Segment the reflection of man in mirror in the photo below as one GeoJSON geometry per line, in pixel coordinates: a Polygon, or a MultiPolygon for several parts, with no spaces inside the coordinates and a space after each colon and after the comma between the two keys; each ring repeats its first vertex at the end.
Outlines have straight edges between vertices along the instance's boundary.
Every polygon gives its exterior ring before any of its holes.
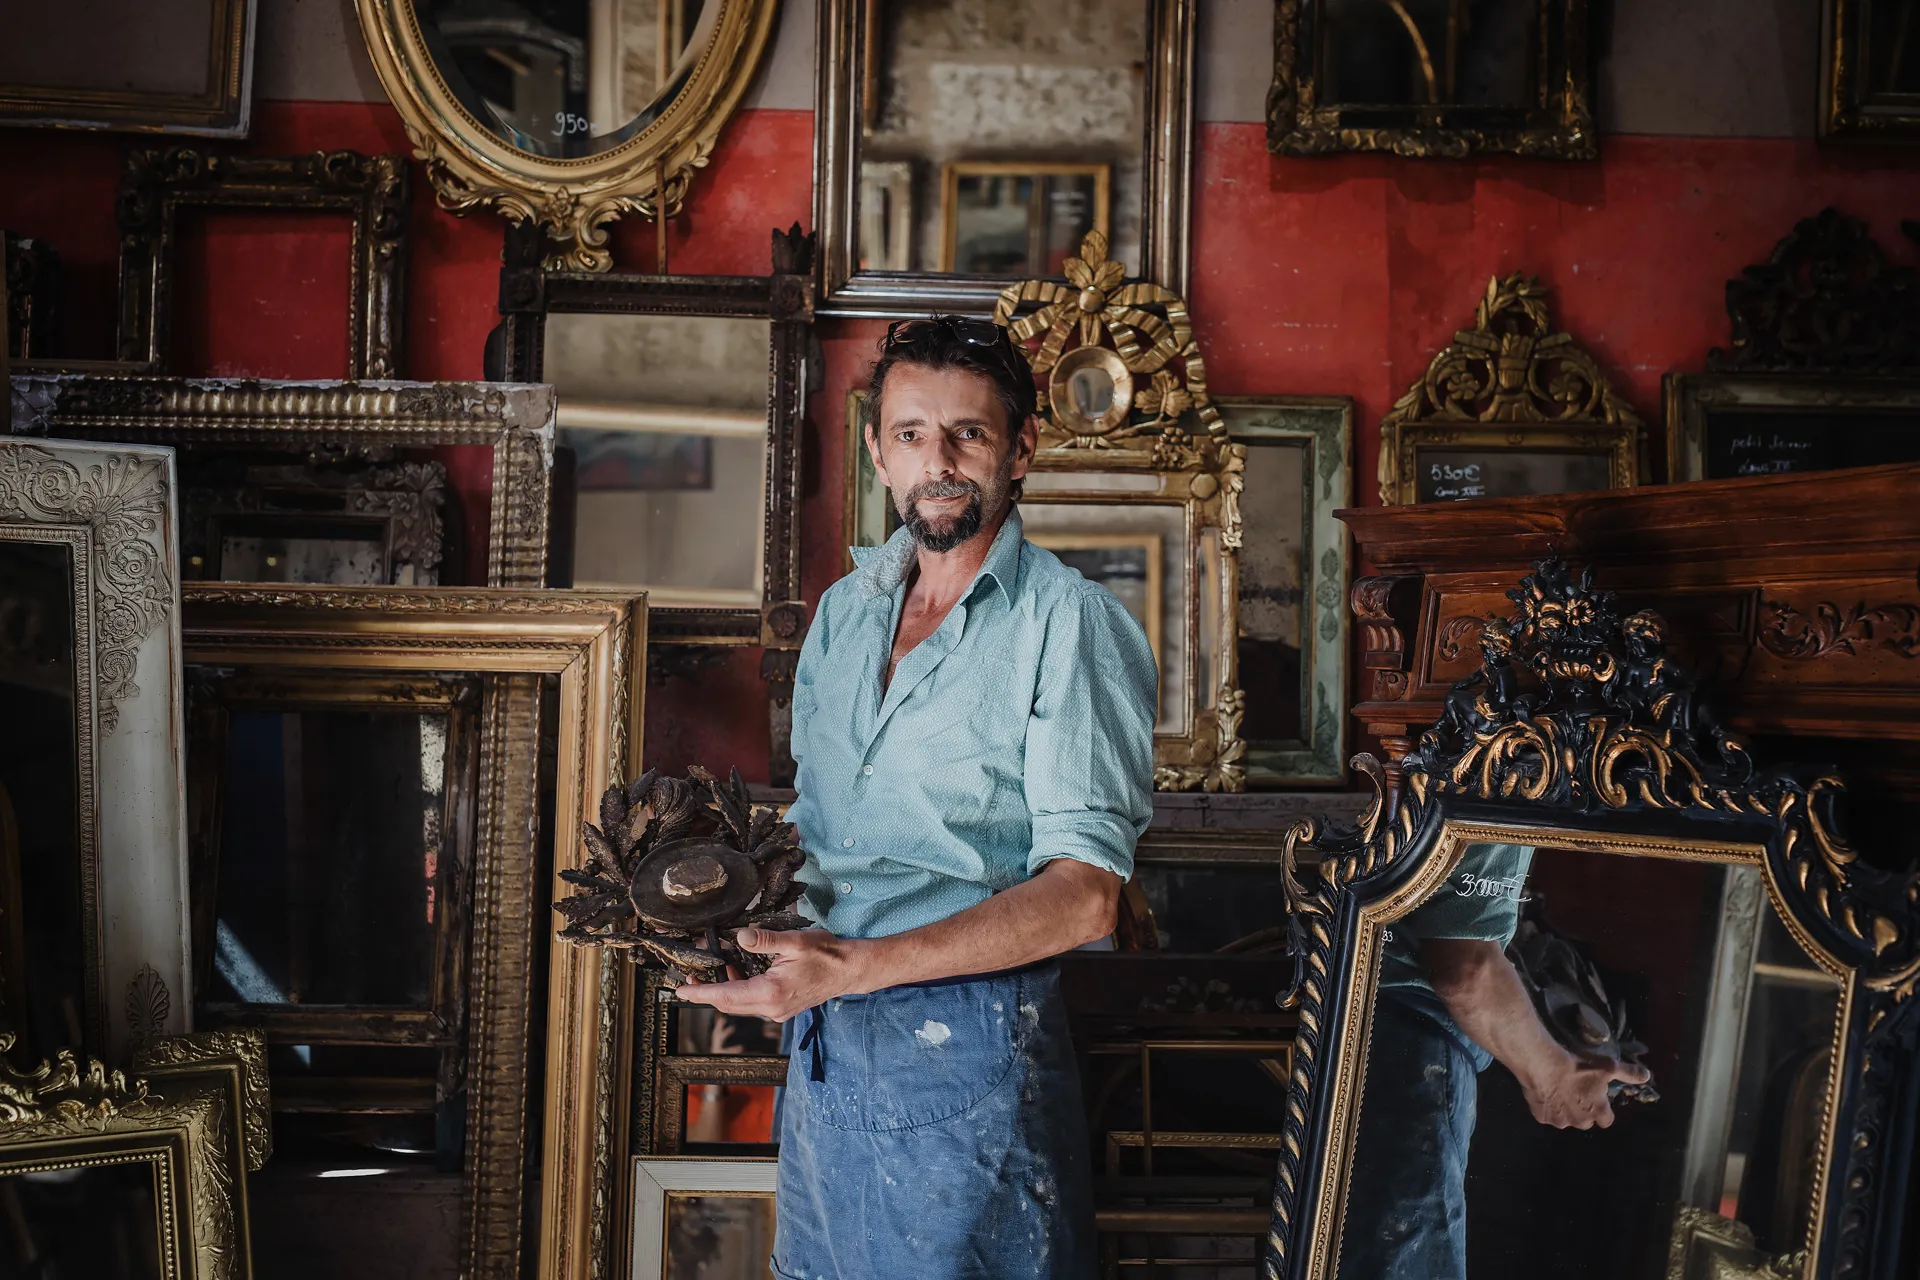
{"type": "Polygon", "coordinates": [[[859,568],[824,594],[796,670],[792,738],[800,795],[789,813],[807,852],[808,912],[826,927],[793,933],[740,932],[741,946],[773,957],[771,970],[748,980],[682,988],[684,996],[731,1012],[799,1022],[781,1111],[775,1274],[834,1280],[1092,1276],[1095,1266],[1088,1141],[1055,956],[1110,935],[1137,837],[1149,821],[1157,671],[1146,637],[1118,599],[1024,539],[1017,501],[1037,444],[1036,391],[1026,360],[996,324],[939,316],[892,327],[870,378],[866,445],[904,524],[882,548],[853,549],[859,568]]]}
{"type": "Polygon", "coordinates": [[[1464,1280],[1466,1273],[1466,1172],[1477,1107],[1479,1073],[1497,1060],[1515,1075],[1535,1121],[1558,1128],[1608,1127],[1614,1118],[1608,1092],[1613,1082],[1644,1083],[1650,1073],[1636,1063],[1578,1057],[1560,1045],[1547,1029],[1505,951],[1517,927],[1533,849],[1518,845],[1482,844],[1469,847],[1447,882],[1428,900],[1389,927],[1382,949],[1380,976],[1339,1263],[1341,1280],[1464,1280]]]}

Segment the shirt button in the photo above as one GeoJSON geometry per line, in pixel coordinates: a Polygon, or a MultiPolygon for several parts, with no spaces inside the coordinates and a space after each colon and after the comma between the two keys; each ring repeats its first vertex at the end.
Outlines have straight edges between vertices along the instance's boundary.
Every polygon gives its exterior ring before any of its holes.
{"type": "Polygon", "coordinates": [[[854,837],[848,837],[843,840],[843,847],[849,849],[854,847],[856,843],[854,837]]]}
{"type": "Polygon", "coordinates": [[[863,765],[862,774],[868,776],[872,775],[874,771],[871,764],[863,765]]]}
{"type": "Polygon", "coordinates": [[[852,891],[852,885],[847,882],[842,882],[839,886],[839,890],[842,895],[850,895],[852,891]]]}

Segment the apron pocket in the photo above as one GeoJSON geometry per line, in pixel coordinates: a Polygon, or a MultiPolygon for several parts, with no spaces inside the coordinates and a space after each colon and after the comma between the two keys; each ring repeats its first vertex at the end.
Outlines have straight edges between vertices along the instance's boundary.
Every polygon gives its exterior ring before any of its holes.
{"type": "Polygon", "coordinates": [[[1023,980],[1017,975],[932,987],[891,988],[865,997],[844,997],[827,1003],[820,1032],[825,1051],[824,1081],[812,1081],[803,1066],[808,1054],[796,1048],[793,1078],[804,1085],[809,1108],[824,1124],[841,1129],[880,1132],[908,1129],[938,1123],[968,1110],[998,1087],[1012,1069],[1017,1048],[1027,1040],[1021,1032],[1023,980]]]}

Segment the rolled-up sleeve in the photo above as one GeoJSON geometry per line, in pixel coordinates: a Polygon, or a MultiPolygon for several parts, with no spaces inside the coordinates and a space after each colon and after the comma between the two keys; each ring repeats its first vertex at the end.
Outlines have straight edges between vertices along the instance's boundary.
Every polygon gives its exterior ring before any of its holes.
{"type": "Polygon", "coordinates": [[[1126,880],[1132,873],[1135,843],[1152,818],[1153,731],[1157,706],[1158,668],[1144,633],[1117,598],[1103,588],[1089,583],[1058,602],[1048,618],[1025,751],[1025,788],[1033,826],[1027,873],[1032,876],[1052,860],[1068,858],[1102,868],[1126,880]]]}

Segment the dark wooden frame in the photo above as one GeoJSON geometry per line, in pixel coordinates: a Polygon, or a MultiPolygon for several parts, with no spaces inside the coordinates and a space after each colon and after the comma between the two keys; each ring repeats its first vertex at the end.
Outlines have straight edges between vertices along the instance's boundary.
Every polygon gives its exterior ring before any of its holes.
{"type": "Polygon", "coordinates": [[[442,1050],[441,1082],[456,1085],[464,1073],[467,961],[473,888],[479,855],[478,781],[482,677],[440,677],[353,672],[239,674],[217,668],[195,671],[189,661],[187,713],[192,747],[187,772],[195,973],[192,997],[197,1026],[255,1028],[277,1044],[390,1044],[432,1047],[442,1050]],[[396,714],[446,714],[449,722],[443,789],[444,818],[435,892],[438,907],[430,999],[426,1010],[406,1010],[383,1007],[276,1005],[218,1002],[209,999],[225,795],[223,775],[231,714],[247,710],[296,711],[355,710],[396,714]]]}
{"type": "Polygon", "coordinates": [[[1281,154],[1310,155],[1384,150],[1402,156],[1455,158],[1475,153],[1500,152],[1562,160],[1598,158],[1598,133],[1594,118],[1591,18],[1588,0],[1537,0],[1541,36],[1533,105],[1521,108],[1460,105],[1417,106],[1322,103],[1318,98],[1320,52],[1315,33],[1323,0],[1275,0],[1275,69],[1267,103],[1268,149],[1281,154]]]}
{"type": "Polygon", "coordinates": [[[176,223],[180,207],[345,213],[352,217],[348,379],[393,379],[402,375],[410,175],[404,155],[366,155],[346,150],[285,157],[240,157],[175,147],[131,149],[126,156],[116,210],[121,235],[118,358],[155,373],[169,372],[176,223]]]}
{"type": "MultiPolygon", "coordinates": [[[[812,281],[814,236],[795,228],[772,232],[772,273],[765,277],[660,275],[547,271],[541,266],[542,240],[524,225],[509,228],[498,303],[502,321],[488,340],[488,373],[507,381],[542,382],[546,316],[553,314],[624,314],[765,319],[771,322],[763,529],[763,600],[759,609],[659,607],[650,610],[650,641],[655,653],[668,646],[759,647],[763,650],[761,673],[771,686],[776,776],[786,754],[784,726],[793,673],[809,618],[799,579],[802,442],[806,410],[808,352],[812,345],[812,281]]],[[[676,669],[670,654],[654,660],[662,672],[676,669]]]]}
{"type": "MultiPolygon", "coordinates": [[[[1357,989],[1378,938],[1370,908],[1396,912],[1444,873],[1467,844],[1528,832],[1530,843],[1616,855],[1675,856],[1762,865],[1773,901],[1798,941],[1845,978],[1827,1156],[1814,1213],[1817,1247],[1805,1275],[1893,1276],[1899,1223],[1908,1209],[1920,1003],[1910,999],[1920,978],[1920,878],[1912,869],[1886,870],[1853,854],[1838,823],[1845,786],[1831,769],[1758,768],[1738,738],[1732,754],[1690,713],[1669,720],[1632,676],[1600,698],[1601,652],[1627,672],[1618,607],[1583,584],[1577,594],[1593,604],[1592,621],[1569,622],[1565,640],[1516,641],[1516,658],[1556,663],[1561,683],[1522,718],[1497,697],[1480,719],[1432,731],[1390,768],[1362,757],[1377,798],[1357,826],[1302,824],[1288,838],[1286,867],[1295,955],[1298,1052],[1265,1271],[1270,1280],[1326,1274],[1343,1188],[1334,1183],[1352,1136],[1370,990],[1357,989]],[[1544,735],[1565,747],[1545,755],[1523,745],[1544,735]],[[1298,874],[1309,857],[1320,864],[1311,878],[1298,874]]],[[[1365,622],[1377,594],[1382,630],[1393,630],[1385,591],[1366,592],[1356,587],[1355,608],[1365,622]]],[[[1369,557],[1391,565],[1404,554],[1394,541],[1361,538],[1369,557]]],[[[1620,495],[1592,495],[1587,502],[1631,516],[1620,495]]],[[[1660,521],[1634,521],[1635,536],[1659,543],[1660,521]]],[[[1489,523],[1506,521],[1511,503],[1480,503],[1489,523]]],[[[1425,639],[1437,624],[1430,606],[1420,628],[1425,639]]],[[[1544,563],[1529,581],[1551,582],[1544,563]]],[[[1375,696],[1406,692],[1392,681],[1375,696]]],[[[1536,526],[1530,542],[1554,537],[1536,526]]]]}
{"type": "Polygon", "coordinates": [[[1821,8],[1821,65],[1818,132],[1822,141],[1920,142],[1920,95],[1877,98],[1863,88],[1863,65],[1867,56],[1865,23],[1871,0],[1823,0],[1821,8]]]}
{"type": "MultiPolygon", "coordinates": [[[[1831,373],[1758,372],[1754,373],[1668,373],[1663,380],[1667,442],[1667,475],[1670,482],[1731,478],[1706,475],[1709,421],[1716,410],[1734,409],[1768,413],[1790,423],[1797,411],[1824,414],[1841,413],[1869,418],[1879,413],[1902,413],[1920,420],[1920,377],[1879,377],[1831,373]]],[[[1920,430],[1915,431],[1915,455],[1920,458],[1920,430]]]]}
{"type": "MultiPolygon", "coordinates": [[[[821,315],[921,317],[935,311],[989,315],[1000,292],[1014,280],[896,271],[858,270],[859,158],[866,120],[863,106],[875,59],[865,29],[875,7],[870,0],[823,0],[818,4],[814,224],[821,234],[819,305],[821,315]]],[[[1149,0],[1146,124],[1143,152],[1142,262],[1139,276],[1184,296],[1189,276],[1195,35],[1198,0],[1149,0]]]]}

